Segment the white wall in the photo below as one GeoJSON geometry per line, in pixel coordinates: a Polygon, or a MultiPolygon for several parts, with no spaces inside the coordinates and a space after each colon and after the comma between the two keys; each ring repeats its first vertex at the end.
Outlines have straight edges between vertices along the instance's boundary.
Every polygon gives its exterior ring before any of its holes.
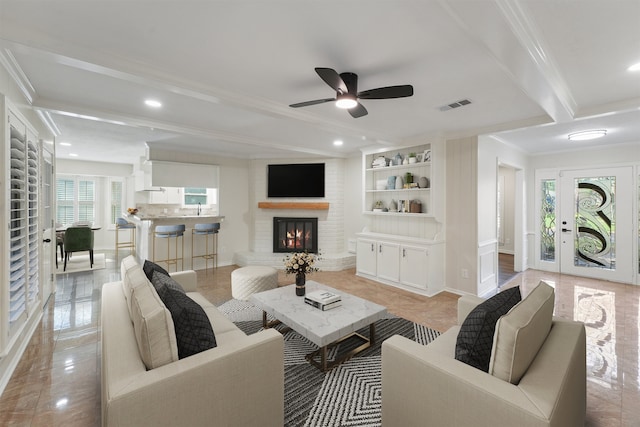
{"type": "Polygon", "coordinates": [[[348,249],[348,245],[349,239],[356,239],[356,233],[360,233],[365,225],[365,218],[362,214],[363,210],[363,201],[362,192],[363,184],[362,157],[358,155],[344,160],[345,167],[343,187],[344,189],[344,238],[345,240],[344,247],[348,249]]]}
{"type": "Polygon", "coordinates": [[[478,187],[477,183],[478,175],[478,144],[476,136],[446,141],[446,211],[447,215],[446,228],[447,241],[446,246],[446,266],[445,273],[446,287],[453,292],[471,294],[476,295],[478,229],[476,220],[477,214],[478,187]]]}

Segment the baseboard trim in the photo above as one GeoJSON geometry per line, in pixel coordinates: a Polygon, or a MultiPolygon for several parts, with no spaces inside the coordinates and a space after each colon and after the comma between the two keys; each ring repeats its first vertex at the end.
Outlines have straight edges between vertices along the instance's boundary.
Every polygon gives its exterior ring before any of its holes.
{"type": "Polygon", "coordinates": [[[0,361],[0,369],[2,373],[0,376],[0,395],[2,395],[21,359],[36,329],[40,323],[43,316],[43,312],[41,309],[38,314],[32,318],[23,331],[23,338],[18,346],[14,346],[0,361]]]}

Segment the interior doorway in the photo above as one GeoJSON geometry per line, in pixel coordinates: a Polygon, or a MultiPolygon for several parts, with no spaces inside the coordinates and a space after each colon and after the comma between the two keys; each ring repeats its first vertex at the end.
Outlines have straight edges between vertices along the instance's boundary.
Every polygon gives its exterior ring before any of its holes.
{"type": "Polygon", "coordinates": [[[523,209],[523,191],[517,191],[523,187],[523,173],[522,169],[499,163],[497,177],[497,210],[496,232],[498,248],[498,288],[519,273],[523,270],[523,209]]]}

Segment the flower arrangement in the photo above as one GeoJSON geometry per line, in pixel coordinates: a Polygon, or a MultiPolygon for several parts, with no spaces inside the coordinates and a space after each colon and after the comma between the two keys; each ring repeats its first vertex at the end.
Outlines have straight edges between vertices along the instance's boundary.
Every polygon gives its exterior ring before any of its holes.
{"type": "Polygon", "coordinates": [[[286,274],[292,274],[303,273],[305,274],[315,272],[320,270],[314,266],[316,260],[316,256],[307,252],[300,252],[298,253],[293,253],[287,256],[284,260],[285,266],[285,270],[286,274]]]}

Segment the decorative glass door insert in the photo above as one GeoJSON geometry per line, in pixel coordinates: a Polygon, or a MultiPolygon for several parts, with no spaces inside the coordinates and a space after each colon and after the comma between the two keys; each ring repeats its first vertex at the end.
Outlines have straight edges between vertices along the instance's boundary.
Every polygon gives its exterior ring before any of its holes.
{"type": "Polygon", "coordinates": [[[575,242],[574,265],[579,266],[615,270],[616,254],[616,176],[600,176],[602,177],[575,178],[574,186],[576,193],[576,210],[574,227],[577,231],[575,235],[575,242]]]}

